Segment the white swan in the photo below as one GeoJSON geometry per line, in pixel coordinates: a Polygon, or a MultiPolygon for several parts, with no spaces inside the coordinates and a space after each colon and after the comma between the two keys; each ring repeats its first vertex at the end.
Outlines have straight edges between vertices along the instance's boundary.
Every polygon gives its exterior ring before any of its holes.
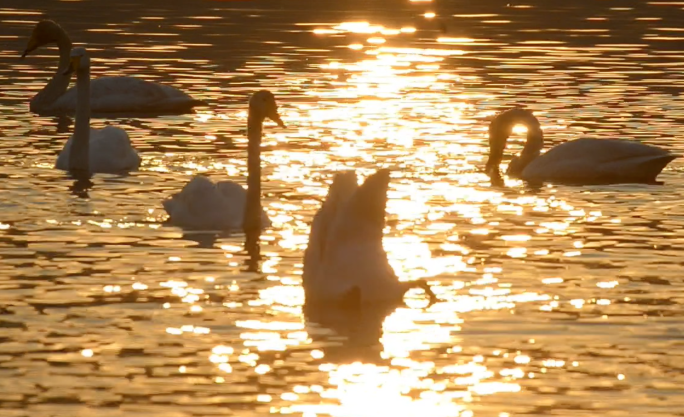
{"type": "MultiPolygon", "coordinates": [[[[172,87],[132,77],[118,76],[114,77],[101,77],[91,81],[91,111],[96,114],[148,114],[155,115],[188,113],[193,107],[204,103],[172,87]]],[[[63,73],[69,64],[72,43],[66,32],[56,23],[50,20],[42,20],[35,26],[23,54],[22,58],[39,47],[48,44],[55,43],[59,46],[60,59],[58,69],[46,86],[30,100],[30,111],[40,114],[71,114],[75,111],[77,99],[77,86],[67,90],[71,75],[63,73]]]]}
{"type": "MultiPolygon", "coordinates": [[[[220,230],[237,229],[242,228],[245,222],[245,213],[254,214],[246,209],[248,202],[248,191],[238,184],[230,181],[222,181],[215,184],[205,176],[199,175],[191,180],[181,191],[163,202],[163,206],[168,214],[171,223],[181,227],[199,230],[205,229],[220,230]]],[[[259,206],[256,210],[260,213],[260,227],[266,227],[270,225],[270,221],[258,203],[260,196],[260,148],[262,137],[263,122],[267,117],[283,128],[284,124],[278,113],[275,98],[271,92],[263,90],[253,94],[249,102],[248,119],[248,190],[253,192],[252,205],[259,206]]]]}
{"type": "Polygon", "coordinates": [[[315,216],[311,227],[308,246],[304,254],[303,283],[307,305],[316,304],[356,307],[372,304],[387,304],[400,303],[407,289],[417,287],[423,289],[433,302],[436,296],[424,280],[400,282],[389,263],[382,242],[385,223],[386,196],[390,175],[388,170],[380,170],[367,178],[361,186],[357,185],[356,175],[352,171],[336,174],[325,201],[315,216]]]}
{"type": "Polygon", "coordinates": [[[134,170],[138,168],[140,163],[140,157],[133,148],[126,132],[121,128],[110,126],[100,129],[90,128],[90,72],[90,61],[85,49],[80,47],[72,49],[70,65],[66,72],[76,72],[78,91],[75,126],[73,135],[68,140],[57,159],[55,167],[63,170],[87,172],[118,173],[134,170]]]}
{"type": "Polygon", "coordinates": [[[526,143],[520,155],[512,159],[507,170],[508,175],[530,182],[537,183],[547,182],[577,185],[633,183],[655,183],[658,175],[668,163],[678,157],[658,147],[627,140],[611,139],[595,139],[583,138],[563,143],[552,148],[540,155],[543,144],[543,133],[539,122],[530,110],[519,108],[512,108],[497,115],[492,121],[489,127],[489,142],[490,152],[485,171],[492,176],[498,176],[504,148],[514,126],[520,124],[525,125],[528,130],[526,143]]]}

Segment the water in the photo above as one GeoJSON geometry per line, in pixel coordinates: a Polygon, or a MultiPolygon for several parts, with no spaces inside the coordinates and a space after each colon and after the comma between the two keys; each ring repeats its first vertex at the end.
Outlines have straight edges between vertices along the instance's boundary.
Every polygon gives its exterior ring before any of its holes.
{"type": "MultiPolygon", "coordinates": [[[[684,284],[681,277],[684,236],[682,162],[675,161],[661,174],[662,186],[528,187],[510,179],[504,188],[492,188],[484,173],[487,117],[512,104],[529,105],[540,119],[550,144],[582,136],[635,138],[682,154],[681,125],[684,120],[681,3],[616,0],[611,2],[581,1],[551,6],[549,1],[380,1],[313,2],[309,1],[119,1],[115,11],[101,1],[3,1],[0,10],[0,174],[4,181],[0,193],[0,414],[4,416],[159,416],[170,417],[284,414],[350,416],[682,416],[684,284]],[[73,190],[73,179],[51,167],[73,125],[28,113],[28,102],[56,67],[56,48],[43,48],[23,61],[18,59],[35,21],[47,17],[59,21],[77,44],[86,42],[94,61],[93,75],[134,74],[181,88],[210,105],[191,115],[92,121],[97,128],[111,122],[125,128],[144,159],[141,170],[128,176],[96,175],[87,194],[73,190]],[[407,294],[407,307],[382,315],[353,317],[319,326],[302,315],[301,262],[311,219],[335,170],[354,166],[362,177],[380,167],[393,167],[385,244],[401,279],[426,277],[442,301],[427,309],[419,291],[407,294]],[[264,203],[275,225],[262,236],[262,273],[246,272],[242,235],[197,235],[166,225],[161,202],[196,173],[244,182],[246,171],[246,96],[260,87],[275,92],[288,128],[267,124],[264,155],[264,203]]],[[[509,150],[517,153],[525,135],[519,132],[509,150]]]]}

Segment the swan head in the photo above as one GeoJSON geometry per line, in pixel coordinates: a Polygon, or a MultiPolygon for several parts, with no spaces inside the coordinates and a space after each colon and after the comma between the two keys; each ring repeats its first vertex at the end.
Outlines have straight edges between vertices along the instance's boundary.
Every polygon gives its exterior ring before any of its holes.
{"type": "Polygon", "coordinates": [[[52,43],[57,42],[62,31],[61,27],[55,22],[51,20],[42,20],[35,25],[25,49],[22,54],[22,59],[36,49],[41,46],[52,43]]]}
{"type": "Polygon", "coordinates": [[[527,127],[527,140],[524,148],[520,156],[513,158],[507,171],[508,175],[516,176],[520,174],[528,164],[538,156],[543,146],[543,133],[539,122],[530,110],[517,107],[499,113],[491,122],[489,126],[489,156],[486,166],[485,171],[490,177],[499,175],[499,166],[502,160],[507,141],[512,132],[513,128],[517,125],[523,125],[527,127]]]}
{"type": "Polygon", "coordinates": [[[422,288],[429,300],[429,305],[436,303],[438,299],[429,284],[423,279],[413,280],[415,281],[402,282],[406,292],[407,291],[412,288],[422,288]]]}
{"type": "Polygon", "coordinates": [[[69,67],[64,70],[63,75],[68,75],[74,72],[78,72],[84,70],[90,69],[90,59],[87,53],[85,48],[81,47],[76,47],[71,50],[69,67]]]}
{"type": "Polygon", "coordinates": [[[278,107],[274,96],[270,91],[262,90],[261,91],[255,92],[250,99],[249,104],[249,112],[255,115],[260,119],[269,118],[283,128],[286,127],[278,112],[278,107]]]}

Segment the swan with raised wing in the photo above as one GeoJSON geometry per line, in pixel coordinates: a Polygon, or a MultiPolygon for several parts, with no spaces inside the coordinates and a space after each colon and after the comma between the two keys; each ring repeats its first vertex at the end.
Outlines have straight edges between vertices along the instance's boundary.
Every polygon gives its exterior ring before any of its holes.
{"type": "Polygon", "coordinates": [[[78,91],[75,125],[74,132],[65,145],[57,159],[55,167],[59,169],[87,173],[120,173],[135,170],[139,167],[141,159],[133,147],[127,134],[123,129],[111,125],[101,129],[90,128],[90,61],[85,48],[78,47],[70,51],[70,63],[66,71],[71,72],[76,72],[78,91]]]}
{"type": "Polygon", "coordinates": [[[254,199],[259,200],[261,183],[260,150],[262,138],[263,123],[267,117],[282,127],[285,126],[278,113],[278,107],[274,96],[270,91],[262,90],[253,94],[249,101],[247,128],[248,140],[248,176],[247,180],[248,190],[244,189],[241,185],[231,181],[222,181],[215,183],[203,175],[197,175],[179,192],[164,201],[163,206],[169,216],[169,222],[180,227],[198,230],[226,230],[242,228],[247,218],[245,213],[254,215],[253,211],[246,209],[249,200],[259,213],[255,221],[261,222],[257,228],[270,226],[270,221],[260,205],[254,203],[254,199]],[[248,195],[248,191],[252,191],[252,198],[248,195]]]}
{"type": "MultiPolygon", "coordinates": [[[[193,98],[176,88],[128,76],[99,77],[91,81],[91,111],[95,114],[143,114],[148,115],[181,114],[190,112],[193,107],[204,103],[193,98]]],[[[57,70],[48,83],[30,100],[30,111],[40,114],[73,114],[76,108],[78,86],[68,89],[71,75],[64,73],[70,62],[71,41],[65,30],[52,20],[42,20],[36,24],[22,56],[22,58],[41,46],[54,43],[58,45],[60,58],[57,70]]]]}
{"type": "Polygon", "coordinates": [[[513,158],[508,166],[507,175],[533,183],[552,183],[574,185],[635,183],[655,183],[657,177],[664,167],[678,156],[660,148],[634,141],[618,139],[603,139],[581,138],[556,145],[541,155],[544,139],[539,121],[529,109],[515,107],[499,113],[489,124],[489,156],[485,170],[492,177],[499,176],[499,168],[507,140],[514,126],[519,124],[527,127],[527,141],[520,155],[513,158]]]}
{"type": "Polygon", "coordinates": [[[367,178],[360,187],[357,183],[356,174],[351,171],[336,174],[326,199],[314,218],[309,235],[309,241],[304,256],[302,281],[307,305],[359,307],[375,304],[388,304],[401,303],[404,295],[410,288],[422,288],[433,302],[437,299],[426,281],[421,279],[407,282],[400,282],[388,261],[387,254],[383,246],[383,230],[385,226],[385,213],[390,172],[383,168],[367,178]]]}

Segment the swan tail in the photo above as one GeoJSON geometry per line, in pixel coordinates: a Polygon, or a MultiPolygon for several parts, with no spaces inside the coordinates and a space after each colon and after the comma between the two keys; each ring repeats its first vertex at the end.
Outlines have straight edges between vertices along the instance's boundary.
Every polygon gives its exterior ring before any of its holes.
{"type": "MultiPolygon", "coordinates": [[[[651,184],[657,183],[657,177],[668,164],[679,156],[668,152],[658,155],[645,157],[638,161],[634,161],[634,165],[630,172],[626,173],[620,182],[629,182],[651,184]]],[[[609,173],[608,175],[607,182],[616,182],[609,173]]],[[[621,172],[617,170],[614,172],[621,172]]],[[[608,170],[610,173],[612,170],[608,170]]]]}
{"type": "Polygon", "coordinates": [[[668,154],[657,158],[654,158],[645,170],[648,175],[650,180],[649,182],[656,182],[656,178],[668,164],[678,157],[678,155],[668,154]]]}

